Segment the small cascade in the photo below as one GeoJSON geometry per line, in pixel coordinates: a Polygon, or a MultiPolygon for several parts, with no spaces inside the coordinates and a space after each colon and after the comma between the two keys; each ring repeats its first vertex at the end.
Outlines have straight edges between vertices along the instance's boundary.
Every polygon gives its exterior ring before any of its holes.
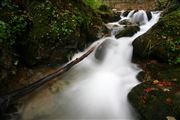
{"type": "MultiPolygon", "coordinates": [[[[123,18],[121,20],[116,22],[107,24],[108,27],[112,32],[111,36],[103,38],[93,43],[92,45],[99,45],[96,50],[85,59],[74,67],[64,75],[62,76],[60,81],[72,81],[72,84],[62,91],[57,93],[53,94],[49,92],[49,88],[44,89],[33,98],[29,101],[26,101],[26,103],[21,110],[22,112],[21,120],[53,120],[57,119],[61,120],[70,119],[85,120],[83,119],[102,120],[136,120],[136,115],[132,108],[129,104],[127,99],[127,95],[131,89],[139,83],[136,77],[137,74],[140,70],[135,64],[131,63],[132,54],[133,50],[132,43],[137,37],[143,34],[153,26],[158,20],[161,12],[152,12],[152,18],[149,22],[147,19],[147,16],[143,10],[135,11],[134,10],[129,13],[127,17],[120,16],[123,18]],[[135,34],[131,37],[122,37],[118,39],[114,38],[117,31],[125,26],[118,23],[124,19],[128,19],[127,20],[140,23],[140,31],[135,34]]],[[[73,60],[74,59],[84,53],[79,53],[74,56],[73,60]]],[[[56,85],[60,84],[57,80],[56,85]]]]}
{"type": "Polygon", "coordinates": [[[139,11],[133,14],[132,18],[132,22],[137,23],[139,23],[141,25],[146,24],[148,22],[148,18],[146,12],[143,10],[139,10],[139,11]]]}
{"type": "Polygon", "coordinates": [[[136,10],[131,10],[133,11],[130,11],[127,17],[128,19],[132,17],[135,11],[136,10]]]}

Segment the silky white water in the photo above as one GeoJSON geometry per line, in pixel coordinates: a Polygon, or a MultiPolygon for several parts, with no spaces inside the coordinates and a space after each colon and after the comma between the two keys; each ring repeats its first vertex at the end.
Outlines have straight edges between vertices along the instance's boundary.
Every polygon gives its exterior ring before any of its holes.
{"type": "MultiPolygon", "coordinates": [[[[159,12],[152,12],[152,18],[149,22],[146,15],[144,11],[139,11],[135,13],[132,10],[127,17],[122,17],[121,21],[122,20],[127,19],[134,22],[140,22],[140,31],[131,37],[124,37],[117,39],[113,35],[117,33],[117,30],[121,30],[123,26],[119,25],[118,22],[110,23],[106,25],[112,30],[112,36],[103,38],[97,41],[90,46],[99,45],[104,42],[107,42],[105,47],[99,48],[91,54],[85,59],[64,75],[61,79],[71,81],[73,81],[71,85],[70,85],[61,92],[55,94],[50,96],[43,97],[40,95],[28,102],[28,104],[24,106],[22,114],[22,120],[57,120],[61,119],[63,120],[68,119],[86,120],[84,119],[103,120],[135,120],[136,116],[127,99],[127,95],[130,90],[139,83],[136,78],[137,74],[140,70],[135,64],[131,63],[132,53],[133,50],[132,43],[134,39],[143,34],[154,25],[158,21],[160,14],[159,12]],[[112,27],[115,25],[119,26],[119,29],[112,27]]],[[[78,53],[72,58],[74,59],[82,55],[84,53],[78,53]]]]}

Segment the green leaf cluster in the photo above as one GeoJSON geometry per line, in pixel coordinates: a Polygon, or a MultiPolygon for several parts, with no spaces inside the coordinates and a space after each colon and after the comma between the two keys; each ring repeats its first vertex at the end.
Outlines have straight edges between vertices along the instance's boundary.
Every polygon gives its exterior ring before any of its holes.
{"type": "Polygon", "coordinates": [[[89,6],[93,9],[97,9],[98,8],[102,5],[106,3],[103,2],[103,0],[83,0],[84,3],[89,6]]]}

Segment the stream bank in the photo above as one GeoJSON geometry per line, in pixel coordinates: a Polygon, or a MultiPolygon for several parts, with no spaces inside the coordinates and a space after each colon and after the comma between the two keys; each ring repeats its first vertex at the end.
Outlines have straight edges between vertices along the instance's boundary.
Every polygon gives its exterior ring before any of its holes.
{"type": "MultiPolygon", "coordinates": [[[[78,0],[76,1],[72,0],[66,1],[42,0],[20,1],[13,1],[2,1],[0,8],[0,54],[1,52],[0,63],[1,68],[0,71],[0,94],[4,94],[31,83],[35,80],[27,80],[34,76],[39,69],[44,68],[48,71],[62,65],[70,60],[74,53],[84,50],[89,44],[103,36],[108,33],[108,32],[104,25],[104,21],[108,21],[111,17],[113,20],[118,18],[109,8],[104,5],[106,9],[94,9],[89,6],[83,2],[78,0]]],[[[45,73],[39,72],[44,75],[45,73]]]]}
{"type": "Polygon", "coordinates": [[[180,101],[179,103],[180,95],[180,76],[179,78],[180,70],[179,66],[180,62],[180,32],[179,34],[180,26],[180,4],[174,1],[169,7],[164,10],[158,23],[154,26],[146,33],[138,38],[133,42],[134,51],[133,52],[133,61],[141,67],[143,71],[138,74],[137,77],[142,83],[132,89],[128,96],[130,102],[138,112],[140,115],[140,119],[145,120],[150,120],[154,119],[163,120],[176,120],[180,119],[180,101]]]}

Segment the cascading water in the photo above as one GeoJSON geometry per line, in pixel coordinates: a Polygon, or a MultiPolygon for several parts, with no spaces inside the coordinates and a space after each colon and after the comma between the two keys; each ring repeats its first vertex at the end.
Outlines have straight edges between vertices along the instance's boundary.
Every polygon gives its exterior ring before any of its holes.
{"type": "MultiPolygon", "coordinates": [[[[91,119],[95,120],[102,119],[108,119],[131,120],[136,119],[136,117],[128,102],[127,97],[128,92],[135,86],[139,83],[136,78],[136,75],[140,70],[136,65],[131,63],[132,51],[133,49],[132,44],[133,40],[144,33],[154,25],[158,21],[160,13],[158,12],[152,12],[152,18],[149,22],[146,15],[144,11],[136,11],[138,12],[131,11],[127,17],[122,17],[122,19],[128,19],[131,21],[143,23],[144,24],[140,24],[140,31],[131,37],[124,37],[117,39],[113,35],[117,33],[117,30],[113,31],[112,36],[100,39],[91,46],[100,44],[96,51],[90,55],[84,60],[64,75],[61,79],[66,80],[72,81],[74,82],[63,91],[64,92],[53,94],[48,93],[49,97],[41,94],[36,96],[26,103],[22,110],[22,120],[40,120],[71,119],[91,119]]],[[[109,27],[113,29],[112,25],[117,25],[123,28],[117,22],[108,24],[109,27]]],[[[74,56],[74,59],[79,56],[84,53],[79,53],[74,56]]],[[[48,89],[44,91],[48,92],[48,89]]]]}

